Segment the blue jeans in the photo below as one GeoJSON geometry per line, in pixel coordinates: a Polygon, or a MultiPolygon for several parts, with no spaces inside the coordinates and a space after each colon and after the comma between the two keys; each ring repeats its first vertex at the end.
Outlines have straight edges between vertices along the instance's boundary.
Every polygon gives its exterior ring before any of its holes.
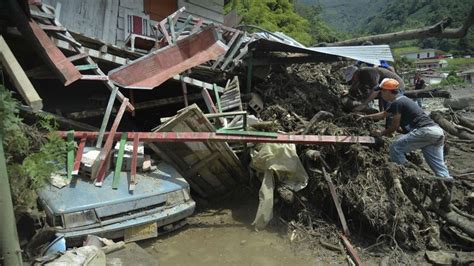
{"type": "Polygon", "coordinates": [[[449,172],[444,162],[444,153],[443,149],[444,145],[444,131],[438,126],[429,126],[427,127],[417,128],[397,139],[390,147],[390,160],[398,164],[404,164],[407,162],[406,153],[418,149],[422,149],[423,154],[426,161],[437,177],[438,176],[448,178],[452,178],[449,174],[449,172]]]}

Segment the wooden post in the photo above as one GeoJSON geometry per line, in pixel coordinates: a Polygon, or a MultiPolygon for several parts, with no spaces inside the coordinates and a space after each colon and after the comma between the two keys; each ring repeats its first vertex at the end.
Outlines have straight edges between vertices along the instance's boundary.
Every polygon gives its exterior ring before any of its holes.
{"type": "Polygon", "coordinates": [[[42,100],[36,91],[18,62],[7,44],[2,36],[0,36],[0,60],[2,65],[4,66],[14,85],[21,95],[27,104],[31,107],[33,112],[37,112],[43,108],[42,100]]]}
{"type": "Polygon", "coordinates": [[[113,180],[112,187],[113,189],[117,189],[119,184],[119,180],[122,167],[124,153],[126,141],[127,141],[127,133],[123,132],[121,137],[118,155],[117,156],[116,165],[113,180]]]}
{"type": "Polygon", "coordinates": [[[77,175],[79,172],[80,165],[82,157],[86,142],[87,138],[86,139],[86,134],[84,133],[82,138],[80,139],[80,143],[77,151],[76,156],[74,163],[74,168],[72,174],[73,175],[77,175]]]}
{"type": "MultiPolygon", "coordinates": [[[[116,86],[114,86],[109,98],[109,99],[100,129],[100,134],[99,136],[96,144],[96,148],[101,148],[103,139],[103,135],[107,126],[116,96],[116,95],[118,91],[118,87],[116,86]]],[[[128,103],[128,98],[127,101],[128,103]]]]}
{"type": "Polygon", "coordinates": [[[181,75],[180,78],[181,85],[184,99],[185,107],[188,107],[187,89],[186,83],[184,81],[184,76],[181,75]]]}
{"type": "MultiPolygon", "coordinates": [[[[114,132],[108,136],[103,148],[100,153],[98,157],[98,162],[94,162],[94,164],[98,163],[99,165],[98,172],[96,176],[96,181],[95,186],[102,186],[103,180],[105,176],[106,170],[106,161],[110,155],[110,151],[112,147],[114,136],[119,124],[124,113],[128,102],[128,98],[125,98],[121,105],[113,124],[110,132],[114,132]]],[[[102,135],[103,138],[103,132],[102,135]]]]}
{"type": "Polygon", "coordinates": [[[73,171],[74,165],[74,148],[75,150],[74,143],[74,130],[72,130],[68,132],[67,139],[67,178],[70,179],[72,178],[73,171]]]}
{"type": "Polygon", "coordinates": [[[137,182],[136,181],[137,161],[138,151],[139,138],[139,134],[135,134],[133,138],[133,149],[131,165],[131,176],[129,188],[129,191],[134,191],[137,182]]]}

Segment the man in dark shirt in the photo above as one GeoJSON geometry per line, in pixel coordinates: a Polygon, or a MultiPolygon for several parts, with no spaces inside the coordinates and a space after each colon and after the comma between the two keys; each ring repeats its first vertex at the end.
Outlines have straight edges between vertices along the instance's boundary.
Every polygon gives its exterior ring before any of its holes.
{"type": "MultiPolygon", "coordinates": [[[[397,80],[400,85],[399,91],[402,95],[405,88],[405,85],[402,78],[395,73],[387,69],[378,67],[368,67],[357,69],[351,68],[347,68],[345,73],[346,79],[351,86],[349,91],[350,95],[359,98],[367,98],[362,103],[362,104],[354,108],[353,111],[362,111],[368,104],[370,102],[379,96],[380,90],[378,86],[383,79],[390,78],[397,80]]],[[[379,97],[379,110],[382,111],[388,107],[388,103],[379,97]]],[[[386,128],[391,124],[391,116],[388,116],[386,120],[386,128]]]]}
{"type": "Polygon", "coordinates": [[[427,115],[423,111],[415,102],[405,96],[399,94],[400,83],[396,80],[387,78],[380,83],[381,95],[383,99],[389,103],[388,108],[379,113],[363,116],[362,117],[378,120],[385,118],[388,114],[392,114],[393,118],[391,126],[383,130],[377,130],[372,133],[376,136],[386,136],[391,134],[397,130],[400,126],[403,128],[409,127],[411,131],[399,138],[390,145],[390,157],[393,162],[403,165],[407,163],[406,154],[407,153],[417,149],[421,149],[425,159],[430,167],[434,172],[436,176],[442,177],[448,179],[452,179],[444,162],[443,145],[444,147],[444,131],[427,115]]]}

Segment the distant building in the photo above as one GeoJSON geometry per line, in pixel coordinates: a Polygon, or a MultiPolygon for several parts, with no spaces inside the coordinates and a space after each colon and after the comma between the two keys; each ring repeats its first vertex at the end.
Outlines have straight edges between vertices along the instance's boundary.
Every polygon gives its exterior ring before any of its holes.
{"type": "Polygon", "coordinates": [[[444,54],[444,52],[439,50],[433,49],[421,49],[423,50],[412,51],[408,52],[400,53],[400,57],[403,57],[409,59],[423,59],[436,58],[444,54]]]}
{"type": "Polygon", "coordinates": [[[469,83],[474,84],[474,69],[471,69],[464,71],[460,73],[460,75],[465,81],[469,83]]]}
{"type": "Polygon", "coordinates": [[[426,84],[433,85],[435,85],[441,83],[441,81],[447,78],[448,74],[448,73],[439,72],[433,69],[425,69],[420,71],[421,77],[425,80],[426,84]]]}
{"type": "Polygon", "coordinates": [[[444,68],[448,66],[448,62],[446,60],[442,59],[426,59],[424,60],[418,60],[414,62],[415,65],[417,69],[433,69],[444,68]]]}

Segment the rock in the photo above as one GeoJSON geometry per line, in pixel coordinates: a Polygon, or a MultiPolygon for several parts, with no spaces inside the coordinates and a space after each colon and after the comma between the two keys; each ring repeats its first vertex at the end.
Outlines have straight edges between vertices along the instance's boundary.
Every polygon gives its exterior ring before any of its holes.
{"type": "Polygon", "coordinates": [[[247,240],[242,240],[240,243],[240,245],[245,245],[247,242],[247,240]]]}

